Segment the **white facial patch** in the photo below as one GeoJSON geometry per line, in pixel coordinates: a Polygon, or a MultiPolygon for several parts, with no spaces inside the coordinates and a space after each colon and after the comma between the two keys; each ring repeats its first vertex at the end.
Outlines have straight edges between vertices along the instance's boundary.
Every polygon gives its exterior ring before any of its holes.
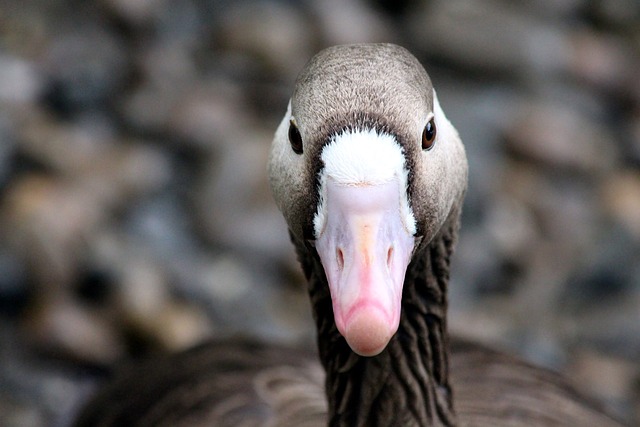
{"type": "Polygon", "coordinates": [[[319,178],[320,183],[318,208],[314,218],[314,232],[316,239],[320,236],[324,228],[326,217],[326,182],[329,178],[335,181],[338,185],[347,186],[372,186],[384,184],[397,179],[399,187],[399,207],[405,228],[412,236],[416,231],[416,221],[408,200],[407,190],[408,180],[405,158],[401,147],[396,141],[395,137],[388,134],[379,134],[374,129],[346,131],[334,137],[323,149],[321,156],[324,165],[319,178]]]}

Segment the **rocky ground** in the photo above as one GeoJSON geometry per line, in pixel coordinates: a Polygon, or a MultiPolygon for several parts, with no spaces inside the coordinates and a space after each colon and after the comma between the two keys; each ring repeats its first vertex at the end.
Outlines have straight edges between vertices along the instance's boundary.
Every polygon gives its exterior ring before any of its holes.
{"type": "Polygon", "coordinates": [[[295,76],[307,59],[323,46],[360,41],[392,41],[406,46],[427,66],[445,110],[466,143],[470,165],[470,184],[452,282],[450,324],[455,332],[507,349],[535,362],[566,372],[584,389],[601,398],[614,413],[631,423],[640,422],[640,4],[635,0],[338,1],[124,0],[0,0],[0,426],[67,426],[76,409],[117,363],[154,352],[181,349],[209,337],[241,333],[312,346],[314,337],[303,282],[288,241],[284,223],[271,200],[266,181],[266,157],[272,134],[285,108],[295,76]]]}

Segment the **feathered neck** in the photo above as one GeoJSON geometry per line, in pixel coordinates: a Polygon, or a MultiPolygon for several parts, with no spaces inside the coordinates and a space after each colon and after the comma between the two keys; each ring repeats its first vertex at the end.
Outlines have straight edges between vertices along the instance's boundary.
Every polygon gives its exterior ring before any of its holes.
{"type": "Polygon", "coordinates": [[[448,339],[446,323],[447,293],[451,257],[457,235],[459,216],[453,213],[438,235],[415,254],[405,276],[401,321],[398,331],[381,354],[374,357],[362,357],[353,353],[335,326],[330,295],[324,271],[317,254],[313,248],[300,242],[294,242],[309,285],[309,291],[318,333],[319,354],[326,373],[326,391],[329,407],[328,426],[451,426],[456,424],[455,419],[451,386],[448,371],[448,339]]]}

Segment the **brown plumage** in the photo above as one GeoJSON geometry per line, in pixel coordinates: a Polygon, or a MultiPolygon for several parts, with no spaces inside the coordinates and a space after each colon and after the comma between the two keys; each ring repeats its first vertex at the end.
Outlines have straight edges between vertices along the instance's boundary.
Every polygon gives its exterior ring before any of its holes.
{"type": "Polygon", "coordinates": [[[576,426],[611,427],[620,425],[556,374],[464,341],[449,340],[446,323],[447,293],[451,258],[456,240],[467,175],[466,157],[459,136],[442,112],[429,78],[417,60],[401,47],[385,44],[337,46],[319,53],[300,74],[290,106],[275,136],[269,166],[273,194],[289,226],[290,234],[306,277],[317,331],[320,366],[315,356],[283,347],[239,341],[210,343],[182,353],[128,369],[100,392],[82,413],[76,426],[321,426],[576,426]],[[366,133],[366,150],[390,149],[404,160],[388,181],[380,171],[380,156],[369,156],[365,168],[348,163],[351,149],[361,143],[366,133]],[[385,289],[371,292],[380,280],[372,272],[381,271],[385,285],[393,288],[399,261],[401,269],[401,310],[396,324],[394,303],[387,304],[385,289]],[[403,266],[397,252],[404,247],[396,240],[382,244],[378,243],[387,236],[407,236],[410,256],[403,266]],[[434,145],[424,149],[421,140],[425,124],[431,121],[437,130],[434,145]],[[362,187],[368,191],[363,199],[335,196],[343,191],[359,193],[362,187]],[[378,211],[377,201],[390,195],[400,198],[378,211]],[[352,270],[357,268],[356,292],[343,292],[353,284],[352,270]],[[333,147],[336,166],[329,166],[328,147],[333,147]],[[349,211],[352,207],[368,212],[364,217],[349,211]],[[341,207],[339,221],[333,220],[335,206],[341,207]],[[384,213],[392,222],[375,222],[384,213]]]}
{"type": "MultiPolygon", "coordinates": [[[[178,354],[136,364],[125,369],[95,396],[77,421],[77,427],[137,426],[246,427],[270,426],[291,427],[318,427],[327,425],[327,407],[324,386],[324,372],[315,354],[281,346],[241,340],[208,343],[178,354]]],[[[456,415],[460,426],[508,426],[512,427],[549,426],[619,426],[593,402],[582,396],[555,372],[532,366],[520,360],[469,342],[452,339],[450,367],[454,391],[456,415]]]]}
{"type": "Polygon", "coordinates": [[[451,347],[451,368],[455,397],[455,408],[461,426],[505,426],[514,427],[537,426],[594,426],[622,426],[603,412],[601,405],[581,394],[557,373],[534,366],[516,358],[467,341],[453,340],[451,347]]]}
{"type": "Polygon", "coordinates": [[[222,427],[253,426],[313,427],[323,425],[327,413],[323,387],[324,374],[314,354],[275,345],[266,345],[246,340],[234,340],[208,343],[178,354],[159,358],[126,368],[93,398],[92,402],[77,421],[77,426],[186,426],[218,426],[222,427]]]}

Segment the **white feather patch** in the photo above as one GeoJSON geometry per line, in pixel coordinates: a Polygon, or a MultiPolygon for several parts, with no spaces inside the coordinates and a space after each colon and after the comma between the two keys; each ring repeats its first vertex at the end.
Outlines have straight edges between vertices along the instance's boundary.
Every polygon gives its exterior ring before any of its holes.
{"type": "Polygon", "coordinates": [[[395,137],[388,134],[380,134],[370,129],[346,131],[337,135],[324,147],[321,156],[324,166],[320,174],[319,202],[314,219],[314,230],[316,239],[320,236],[324,228],[326,217],[326,181],[329,176],[339,185],[348,186],[372,186],[384,184],[397,178],[399,185],[399,207],[405,228],[412,236],[416,231],[416,221],[408,200],[407,186],[408,182],[408,174],[404,155],[401,147],[396,141],[395,137]]]}

